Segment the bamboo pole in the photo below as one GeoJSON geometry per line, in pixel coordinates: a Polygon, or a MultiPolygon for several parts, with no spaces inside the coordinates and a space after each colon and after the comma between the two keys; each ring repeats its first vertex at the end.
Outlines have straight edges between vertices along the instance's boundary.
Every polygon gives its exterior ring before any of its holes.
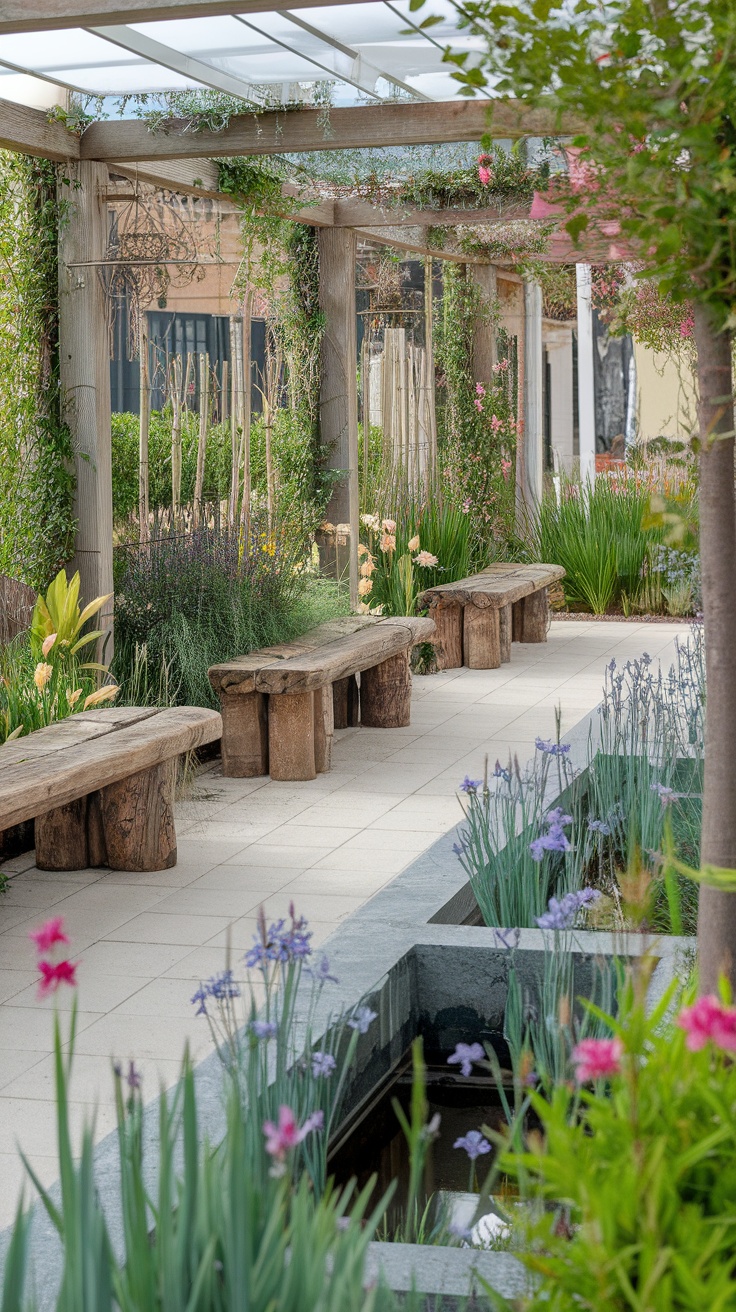
{"type": "Polygon", "coordinates": [[[183,372],[181,356],[176,355],[172,357],[169,369],[169,388],[172,410],[171,472],[172,480],[172,518],[175,531],[178,527],[181,511],[182,449],[182,378],[183,372]]]}
{"type": "Polygon", "coordinates": [[[434,349],[433,261],[431,256],[425,256],[424,271],[425,276],[424,299],[425,321],[425,338],[427,357],[426,365],[427,369],[429,411],[428,432],[428,485],[437,487],[439,495],[439,484],[437,478],[437,438],[434,349]]]}
{"type": "Polygon", "coordinates": [[[251,328],[252,314],[252,291],[247,289],[243,304],[243,315],[238,357],[238,409],[240,430],[239,467],[242,471],[241,530],[245,540],[245,550],[248,551],[250,529],[251,481],[251,328]]]}
{"type": "Polygon", "coordinates": [[[242,348],[242,338],[237,319],[230,315],[229,324],[229,333],[231,366],[231,397],[230,414],[231,462],[230,493],[228,511],[228,524],[232,530],[237,522],[240,490],[239,442],[240,438],[239,429],[238,380],[239,376],[238,361],[239,337],[242,348]]]}
{"type": "Polygon", "coordinates": [[[363,494],[362,498],[364,509],[368,511],[367,501],[370,463],[370,366],[371,362],[370,341],[370,329],[366,324],[362,353],[362,385],[363,451],[363,494]]]}
{"type": "Polygon", "coordinates": [[[199,527],[202,518],[204,478],[207,436],[209,398],[209,357],[207,353],[199,353],[199,425],[197,449],[197,458],[194,495],[194,528],[199,527]]]}
{"type": "Polygon", "coordinates": [[[139,540],[142,546],[150,540],[149,512],[149,439],[151,402],[148,353],[148,340],[143,313],[139,313],[139,356],[140,366],[139,375],[140,379],[139,388],[139,540]]]}

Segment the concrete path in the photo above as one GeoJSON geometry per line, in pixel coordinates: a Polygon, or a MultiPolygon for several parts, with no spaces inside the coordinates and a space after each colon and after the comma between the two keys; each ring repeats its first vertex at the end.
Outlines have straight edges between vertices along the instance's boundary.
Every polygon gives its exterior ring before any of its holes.
{"type": "MultiPolygon", "coordinates": [[[[0,1229],[11,1221],[23,1176],[16,1146],[21,1145],[45,1184],[57,1179],[53,1095],[51,1002],[38,1002],[30,929],[52,916],[63,915],[74,960],[79,959],[78,1027],[71,1111],[76,1131],[96,1107],[96,1138],[114,1128],[112,1059],[137,1062],[148,1098],[176,1080],[185,1041],[199,1060],[210,1047],[207,1022],[195,1019],[190,999],[199,981],[223,969],[228,938],[236,957],[251,946],[259,904],[265,903],[269,919],[285,915],[290,901],[308,918],[318,943],[461,819],[456,787],[465,775],[481,777],[485,755],[505,762],[511,752],[525,762],[533,753],[535,737],[554,735],[556,706],[561,706],[563,735],[600,701],[604,666],[614,655],[619,663],[646,652],[670,665],[680,624],[553,622],[547,645],[513,645],[511,663],[495,671],[452,671],[414,681],[411,727],[403,730],[345,730],[336,735],[332,772],[306,784],[223,779],[217,765],[198,774],[189,798],[178,805],[179,862],[173,870],[151,875],[92,870],[64,873],[38,872],[31,855],[5,864],[11,886],[0,898],[0,1229]]],[[[58,1007],[68,1010],[73,996],[69,988],[57,996],[58,1007]]]]}

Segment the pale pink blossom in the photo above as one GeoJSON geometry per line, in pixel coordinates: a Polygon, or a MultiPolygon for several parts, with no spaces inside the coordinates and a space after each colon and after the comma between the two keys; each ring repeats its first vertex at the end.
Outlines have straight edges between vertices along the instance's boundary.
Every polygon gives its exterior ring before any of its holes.
{"type": "Polygon", "coordinates": [[[476,396],[474,399],[474,405],[479,414],[483,412],[483,406],[482,401],[480,397],[476,396]]]}
{"type": "Polygon", "coordinates": [[[501,464],[502,473],[504,480],[508,480],[509,475],[512,467],[512,462],[509,460],[502,459],[501,464]]]}
{"type": "Polygon", "coordinates": [[[381,528],[385,534],[395,534],[396,530],[396,521],[392,519],[383,519],[381,528]]]}
{"type": "Polygon", "coordinates": [[[437,557],[428,551],[421,551],[414,558],[414,563],[424,567],[431,567],[435,566],[439,563],[437,557]]]}
{"type": "Polygon", "coordinates": [[[494,433],[500,431],[503,427],[503,421],[494,414],[491,418],[491,427],[494,433]]]}
{"type": "Polygon", "coordinates": [[[485,387],[481,382],[477,382],[475,388],[476,394],[481,398],[485,396],[485,387]]]}
{"type": "Polygon", "coordinates": [[[623,1045],[620,1039],[591,1039],[582,1040],[572,1051],[572,1060],[576,1068],[576,1078],[580,1084],[590,1081],[615,1075],[620,1072],[620,1059],[623,1053],[623,1045]]]}
{"type": "Polygon", "coordinates": [[[420,539],[419,535],[416,535],[410,539],[407,545],[407,548],[410,553],[419,550],[420,546],[420,539]]]}
{"type": "Polygon", "coordinates": [[[361,597],[366,597],[372,590],[372,580],[368,577],[361,577],[358,583],[358,595],[361,597]]]}
{"type": "Polygon", "coordinates": [[[45,922],[37,929],[30,932],[28,936],[35,944],[39,955],[47,953],[57,944],[69,944],[69,939],[63,928],[64,922],[62,917],[54,917],[45,922]]]}
{"type": "Polygon", "coordinates": [[[395,551],[396,547],[396,535],[385,531],[380,540],[380,550],[385,553],[389,553],[395,551]]]}
{"type": "Polygon", "coordinates": [[[499,361],[498,361],[492,366],[494,371],[499,373],[508,371],[509,365],[508,359],[505,358],[499,361]]]}
{"type": "Polygon", "coordinates": [[[56,640],[57,634],[53,633],[46,636],[42,644],[42,653],[44,658],[47,657],[56,640]]]}
{"type": "Polygon", "coordinates": [[[683,1007],[677,1019],[678,1026],[687,1032],[686,1045],[692,1052],[701,1049],[710,1041],[726,1052],[736,1053],[736,1008],[725,1006],[715,995],[707,995],[699,998],[691,1007],[683,1007]]]}
{"type": "Polygon", "coordinates": [[[263,1132],[266,1137],[265,1150],[271,1156],[282,1162],[288,1152],[298,1146],[310,1132],[323,1129],[324,1117],[322,1110],[315,1111],[300,1128],[294,1111],[290,1107],[283,1105],[279,1108],[277,1125],[271,1121],[266,1121],[263,1126],[263,1132]]]}
{"type": "Polygon", "coordinates": [[[34,682],[39,692],[42,692],[48,683],[53,673],[53,666],[40,661],[36,666],[34,673],[34,682]]]}

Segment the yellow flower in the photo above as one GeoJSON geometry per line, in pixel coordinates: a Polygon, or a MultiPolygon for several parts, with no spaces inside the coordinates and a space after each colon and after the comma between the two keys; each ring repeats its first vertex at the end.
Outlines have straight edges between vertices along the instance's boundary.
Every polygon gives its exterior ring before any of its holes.
{"type": "Polygon", "coordinates": [[[52,633],[45,638],[42,645],[42,653],[45,659],[55,642],[57,635],[56,633],[52,633]]]}
{"type": "Polygon", "coordinates": [[[88,695],[83,704],[83,711],[102,704],[106,701],[111,700],[115,697],[119,690],[118,685],[105,685],[105,686],[88,695]]]}
{"type": "Polygon", "coordinates": [[[73,708],[76,704],[80,697],[83,689],[75,689],[68,697],[68,704],[70,708],[73,708]]]}
{"type": "Polygon", "coordinates": [[[34,682],[39,692],[42,692],[48,683],[53,673],[53,666],[39,661],[34,672],[34,682]]]}
{"type": "Polygon", "coordinates": [[[408,551],[411,552],[418,551],[420,547],[420,540],[419,535],[415,535],[408,543],[408,551]]]}
{"type": "Polygon", "coordinates": [[[372,590],[372,583],[371,579],[367,577],[364,577],[359,580],[358,587],[358,595],[362,597],[367,596],[372,590]]]}

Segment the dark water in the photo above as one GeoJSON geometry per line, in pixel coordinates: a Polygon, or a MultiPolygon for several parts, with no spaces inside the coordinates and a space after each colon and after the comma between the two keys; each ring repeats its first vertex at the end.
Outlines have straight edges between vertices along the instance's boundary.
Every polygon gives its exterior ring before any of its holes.
{"type": "MultiPolygon", "coordinates": [[[[487,1078],[472,1076],[466,1079],[445,1067],[428,1067],[427,1076],[428,1121],[437,1114],[440,1118],[439,1135],[429,1149],[421,1208],[429,1197],[441,1195],[446,1209],[467,1211],[467,1194],[482,1186],[493,1160],[493,1153],[486,1154],[477,1160],[477,1175],[471,1176],[471,1164],[465,1151],[454,1147],[455,1141],[471,1130],[500,1129],[505,1122],[499,1101],[487,1078]]],[[[389,1083],[379,1091],[375,1100],[348,1124],[330,1153],[328,1171],[341,1186],[354,1178],[362,1188],[374,1173],[378,1176],[372,1201],[377,1202],[394,1179],[398,1185],[388,1215],[389,1226],[398,1224],[407,1195],[409,1176],[409,1149],[392,1105],[392,1099],[397,1099],[410,1120],[411,1066],[408,1057],[389,1083]]]]}

